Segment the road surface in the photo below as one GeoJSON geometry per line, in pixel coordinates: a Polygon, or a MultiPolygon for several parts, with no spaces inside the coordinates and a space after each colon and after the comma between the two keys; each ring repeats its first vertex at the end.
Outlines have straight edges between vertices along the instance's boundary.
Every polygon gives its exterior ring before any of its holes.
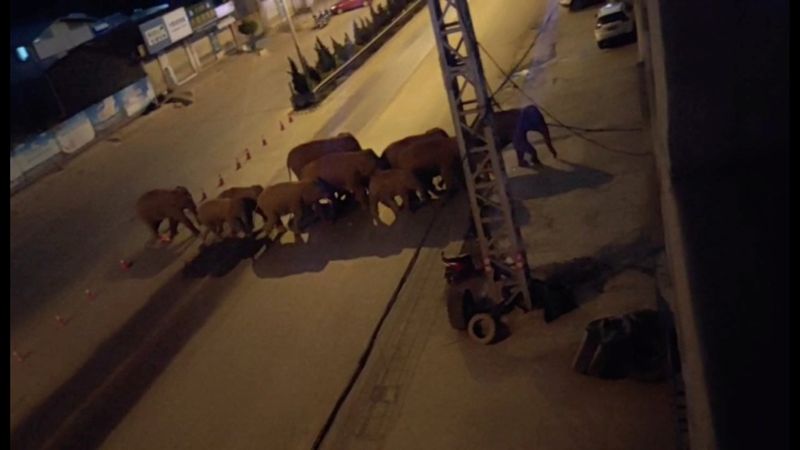
{"type": "MultiPolygon", "coordinates": [[[[286,180],[285,155],[292,145],[349,130],[367,147],[379,151],[392,141],[437,126],[452,130],[427,11],[422,11],[316,110],[296,115],[290,125],[285,56],[293,54],[288,36],[275,36],[269,59],[246,55],[225,60],[192,85],[197,101],[189,108],[165,107],[118,132],[119,143],[101,142],[66,168],[12,198],[12,344],[27,356],[25,363],[12,365],[12,426],[56,387],[69,378],[103,342],[145,306],[162,305],[176,297],[206,308],[205,316],[192,322],[185,342],[170,355],[172,359],[125,416],[105,441],[104,448],[259,448],[308,448],[350,375],[377,320],[440,205],[401,217],[391,228],[374,227],[362,210],[333,225],[321,225],[311,230],[307,242],[272,246],[253,263],[245,259],[222,277],[175,282],[182,265],[198,253],[184,231],[169,249],[146,249],[147,229],[135,220],[132,206],[139,194],[154,187],[188,186],[197,198],[202,190],[214,196],[218,174],[224,174],[226,185],[268,184],[286,180]],[[248,147],[254,158],[234,173],[235,159],[248,147]],[[135,261],[132,270],[122,271],[117,264],[122,259],[135,261]],[[88,288],[98,295],[89,303],[83,293],[88,288]],[[55,314],[67,320],[64,327],[54,322],[55,314]],[[288,128],[280,132],[279,120],[288,128]],[[260,147],[264,136],[269,146],[260,147]]],[[[479,39],[503,65],[510,67],[542,17],[545,2],[474,0],[472,13],[479,39]]],[[[489,83],[497,86],[500,73],[486,65],[489,83]]],[[[301,33],[303,42],[314,41],[312,33],[301,33]]],[[[97,431],[102,438],[110,429],[97,431]]]]}

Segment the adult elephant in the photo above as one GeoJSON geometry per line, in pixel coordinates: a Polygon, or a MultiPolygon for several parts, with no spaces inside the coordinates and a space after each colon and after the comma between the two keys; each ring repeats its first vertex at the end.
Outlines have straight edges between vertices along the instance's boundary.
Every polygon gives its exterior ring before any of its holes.
{"type": "Polygon", "coordinates": [[[348,133],[341,133],[335,137],[311,141],[298,145],[291,150],[287,156],[287,169],[290,181],[293,173],[296,178],[300,179],[302,170],[308,164],[326,155],[338,153],[357,152],[362,150],[360,144],[352,134],[348,133]]]}

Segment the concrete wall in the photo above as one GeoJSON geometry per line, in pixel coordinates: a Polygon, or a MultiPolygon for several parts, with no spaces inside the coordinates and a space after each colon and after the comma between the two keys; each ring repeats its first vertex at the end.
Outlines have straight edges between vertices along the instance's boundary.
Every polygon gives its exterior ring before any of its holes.
{"type": "Polygon", "coordinates": [[[699,9],[695,2],[643,0],[639,26],[650,107],[651,124],[662,195],[662,211],[675,295],[672,307],[676,317],[687,396],[691,449],[788,448],[788,7],[786,2],[773,1],[736,3],[713,1],[699,9]]]}

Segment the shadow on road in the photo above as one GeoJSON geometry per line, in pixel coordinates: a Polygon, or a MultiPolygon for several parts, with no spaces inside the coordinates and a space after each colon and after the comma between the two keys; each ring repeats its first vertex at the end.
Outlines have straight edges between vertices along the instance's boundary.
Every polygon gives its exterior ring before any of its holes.
{"type": "Polygon", "coordinates": [[[125,260],[131,262],[132,266],[126,270],[122,270],[118,264],[114,264],[108,271],[105,278],[110,281],[119,281],[125,279],[149,279],[156,276],[172,264],[188,250],[197,238],[190,236],[181,235],[188,232],[182,229],[178,236],[181,240],[168,245],[161,245],[157,247],[153,247],[143,246],[140,250],[133,254],[127,256],[125,260]]]}
{"type": "Polygon", "coordinates": [[[569,169],[562,169],[546,166],[535,173],[510,178],[508,184],[511,194],[515,199],[526,200],[549,197],[580,189],[589,189],[601,186],[610,182],[614,178],[611,174],[584,166],[566,163],[569,169]]]}
{"type": "MultiPolygon", "coordinates": [[[[437,209],[448,207],[443,201],[436,201],[412,213],[406,210],[402,211],[391,226],[373,226],[371,215],[367,211],[357,208],[349,212],[334,223],[320,222],[308,229],[308,241],[291,244],[274,244],[253,263],[254,273],[261,278],[278,278],[302,273],[322,271],[330,261],[350,260],[365,257],[386,257],[398,254],[405,249],[414,249],[418,246],[423,233],[432,220],[437,209]]],[[[448,239],[435,239],[425,243],[429,247],[444,246],[448,239]]],[[[466,201],[463,197],[455,197],[451,202],[466,201]]]]}
{"type": "Polygon", "coordinates": [[[201,248],[199,254],[183,268],[183,276],[190,278],[201,278],[206,276],[221,277],[233,270],[242,260],[252,258],[263,248],[270,245],[270,241],[265,238],[246,237],[248,238],[226,238],[221,241],[201,248]]]}

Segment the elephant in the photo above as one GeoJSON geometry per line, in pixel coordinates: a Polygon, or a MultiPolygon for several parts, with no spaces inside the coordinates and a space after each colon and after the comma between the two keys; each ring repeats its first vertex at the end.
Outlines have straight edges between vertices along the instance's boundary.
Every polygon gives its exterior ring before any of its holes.
{"type": "Polygon", "coordinates": [[[513,142],[519,165],[525,167],[530,166],[524,158],[525,153],[530,154],[534,164],[541,165],[535,149],[527,140],[527,131],[538,131],[544,138],[544,142],[554,157],[558,158],[557,153],[552,143],[548,127],[540,110],[534,105],[529,105],[523,108],[517,108],[494,113],[496,132],[496,143],[498,151],[513,142]]]}
{"type": "Polygon", "coordinates": [[[321,199],[331,199],[332,195],[327,185],[319,180],[303,180],[295,182],[283,182],[265,188],[259,196],[257,202],[258,208],[266,219],[262,230],[269,234],[277,224],[284,230],[280,217],[291,212],[294,218],[290,223],[292,229],[296,234],[300,233],[299,225],[305,208],[310,206],[313,210],[321,199]]]}
{"type": "Polygon", "coordinates": [[[290,150],[287,157],[287,170],[290,181],[293,172],[299,180],[301,177],[301,170],[308,164],[316,160],[325,155],[334,153],[355,152],[362,150],[360,144],[352,134],[348,133],[341,133],[333,138],[310,141],[299,145],[290,150]]]}
{"type": "Polygon", "coordinates": [[[458,143],[455,138],[437,138],[418,141],[408,146],[398,153],[396,161],[392,168],[405,170],[413,172],[420,180],[427,191],[439,192],[433,184],[433,175],[440,174],[449,192],[456,192],[461,174],[459,151],[458,143]]]}
{"type": "Polygon", "coordinates": [[[362,207],[367,208],[366,185],[371,175],[382,165],[381,161],[372,149],[366,149],[360,152],[340,153],[326,155],[308,164],[302,171],[300,180],[313,180],[320,179],[332,187],[338,192],[345,192],[353,195],[362,207]]]}
{"type": "Polygon", "coordinates": [[[203,234],[203,242],[205,242],[208,232],[212,232],[221,238],[224,224],[228,225],[232,234],[236,235],[239,231],[243,231],[248,236],[252,234],[252,229],[249,225],[248,217],[248,213],[245,203],[246,199],[218,198],[205,201],[198,207],[198,222],[205,227],[203,234]]]}
{"type": "Polygon", "coordinates": [[[245,209],[246,216],[248,220],[247,224],[251,230],[254,228],[253,218],[255,213],[260,213],[257,208],[257,200],[263,189],[260,185],[254,185],[249,187],[232,187],[222,192],[218,197],[219,198],[240,199],[244,201],[243,205],[245,209]]]}
{"type": "Polygon", "coordinates": [[[398,155],[406,148],[411,145],[418,142],[430,139],[443,138],[447,138],[449,137],[446,131],[440,128],[433,128],[422,134],[409,136],[393,143],[386,147],[381,157],[388,165],[393,167],[396,163],[398,155]]]}
{"type": "Polygon", "coordinates": [[[382,203],[392,209],[396,217],[400,210],[408,205],[411,211],[410,202],[412,192],[417,200],[422,193],[423,198],[428,199],[428,195],[421,183],[413,173],[407,170],[395,169],[390,169],[375,172],[370,179],[369,188],[370,210],[375,220],[379,222],[378,208],[378,204],[382,203]],[[398,205],[395,199],[396,195],[402,197],[402,205],[398,205]]]}
{"type": "Polygon", "coordinates": [[[168,239],[172,240],[177,233],[178,222],[182,224],[190,230],[195,236],[199,235],[199,231],[183,211],[188,209],[196,218],[198,213],[190,192],[184,186],[178,186],[173,189],[157,189],[146,192],[137,200],[136,208],[139,218],[150,228],[154,239],[159,239],[158,229],[163,220],[168,219],[170,234],[168,239]]]}

